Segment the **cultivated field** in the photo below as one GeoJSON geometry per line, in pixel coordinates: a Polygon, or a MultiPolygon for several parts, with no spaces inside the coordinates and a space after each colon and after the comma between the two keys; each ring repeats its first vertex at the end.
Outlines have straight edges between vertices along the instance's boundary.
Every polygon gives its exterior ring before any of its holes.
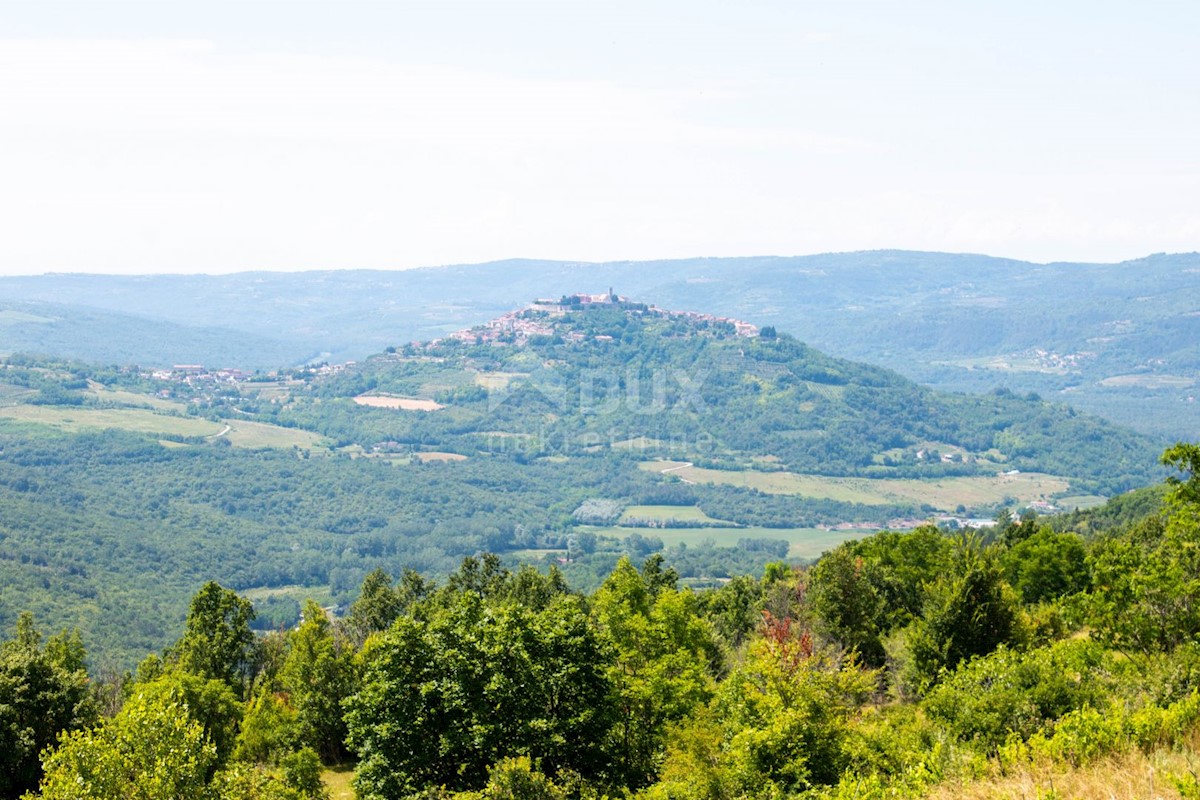
{"type": "Polygon", "coordinates": [[[234,446],[250,448],[286,448],[297,447],[308,450],[327,447],[329,443],[325,438],[315,433],[299,429],[241,420],[226,420],[229,430],[224,434],[234,446]]]}
{"type": "Polygon", "coordinates": [[[877,479],[833,477],[781,472],[718,470],[688,466],[683,462],[653,461],[640,464],[641,469],[663,473],[691,483],[713,483],[744,487],[772,494],[784,494],[874,505],[918,503],[949,511],[961,504],[968,506],[989,505],[1011,497],[1021,502],[1045,500],[1068,489],[1070,483],[1065,479],[1040,473],[958,477],[925,480],[911,479],[877,479]]]}
{"type": "Polygon", "coordinates": [[[148,408],[89,408],[85,407],[20,405],[0,408],[0,419],[44,426],[72,433],[81,431],[114,429],[165,436],[200,437],[211,439],[227,437],[234,446],[250,448],[290,448],[294,446],[306,449],[323,447],[327,444],[323,437],[308,431],[240,420],[217,422],[202,418],[167,415],[148,408]]]}
{"type": "Polygon", "coordinates": [[[444,408],[444,406],[432,400],[415,398],[381,395],[361,395],[354,398],[354,402],[360,405],[370,407],[405,410],[432,411],[444,408]]]}
{"type": "Polygon", "coordinates": [[[696,506],[646,505],[627,507],[618,520],[618,524],[627,524],[631,521],[672,521],[690,523],[717,524],[721,522],[708,516],[703,510],[696,506]]]}
{"type": "Polygon", "coordinates": [[[1164,374],[1128,374],[1124,375],[1112,376],[1100,381],[1100,385],[1108,387],[1123,388],[1137,387],[1151,390],[1166,389],[1180,389],[1193,386],[1197,380],[1193,377],[1164,374]]]}
{"type": "Polygon", "coordinates": [[[479,372],[475,373],[474,378],[475,383],[489,390],[498,390],[507,388],[511,381],[518,378],[525,378],[529,377],[529,373],[501,372],[498,371],[494,372],[479,372]]]}
{"type": "Polygon", "coordinates": [[[438,462],[445,462],[462,461],[467,460],[467,456],[458,453],[442,452],[419,452],[413,454],[412,458],[423,463],[438,462]]]}
{"type": "Polygon", "coordinates": [[[9,384],[0,383],[0,405],[8,405],[19,404],[37,393],[36,391],[26,387],[9,384]]]}
{"type": "Polygon", "coordinates": [[[812,528],[774,528],[754,527],[732,528],[698,528],[644,529],[643,528],[607,527],[581,528],[605,535],[624,538],[634,533],[660,539],[668,547],[683,543],[693,546],[708,541],[719,547],[735,547],[741,538],[766,538],[786,540],[789,544],[788,557],[795,559],[815,559],[823,553],[845,541],[861,538],[877,531],[866,529],[840,530],[827,530],[812,528]]]}
{"type": "Polygon", "coordinates": [[[89,386],[87,394],[95,398],[99,401],[127,406],[152,408],[165,411],[183,413],[186,409],[186,404],[150,395],[121,390],[110,389],[93,382],[89,386]]]}
{"type": "Polygon", "coordinates": [[[200,418],[167,416],[147,409],[129,408],[101,409],[75,407],[22,405],[0,409],[0,418],[42,425],[73,433],[88,430],[116,429],[144,433],[185,436],[210,436],[220,433],[224,425],[200,418]]]}

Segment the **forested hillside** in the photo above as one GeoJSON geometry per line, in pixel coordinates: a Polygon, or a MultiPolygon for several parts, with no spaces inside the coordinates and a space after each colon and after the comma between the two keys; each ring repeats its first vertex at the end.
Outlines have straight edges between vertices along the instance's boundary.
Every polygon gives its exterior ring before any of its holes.
{"type": "Polygon", "coordinates": [[[179,634],[189,596],[209,578],[246,594],[256,606],[260,630],[295,623],[306,595],[334,608],[347,606],[365,575],[376,568],[444,577],[465,555],[499,552],[507,564],[558,565],[576,588],[595,589],[622,555],[638,560],[661,551],[686,586],[710,586],[782,558],[797,563],[879,527],[911,528],[929,519],[948,527],[989,522],[1000,510],[1081,508],[1156,479],[1152,441],[1064,407],[1003,391],[978,397],[933,393],[889,371],[829,357],[781,333],[708,317],[657,312],[635,303],[611,302],[568,313],[521,312],[461,336],[385,352],[352,366],[308,369],[273,377],[142,370],[10,357],[0,375],[0,624],[11,625],[27,609],[53,627],[78,626],[90,643],[93,665],[124,668],[179,634]]]}
{"type": "Polygon", "coordinates": [[[740,576],[710,590],[693,591],[657,554],[637,565],[623,557],[594,592],[576,593],[559,571],[507,570],[496,556],[468,557],[443,581],[373,571],[342,618],[308,601],[299,627],[255,636],[253,604],[214,582],[194,594],[180,639],[127,674],[87,675],[85,641],[69,631],[44,640],[33,617],[23,615],[0,648],[0,794],[33,798],[313,798],[329,796],[321,765],[351,765],[358,798],[826,798],[1195,796],[1199,789],[1190,759],[1200,732],[1200,562],[1200,447],[1180,444],[1162,456],[1178,472],[1165,489],[1065,519],[1005,519],[988,535],[947,533],[931,527],[879,534],[835,548],[809,569],[772,563],[757,577],[740,576]]]}

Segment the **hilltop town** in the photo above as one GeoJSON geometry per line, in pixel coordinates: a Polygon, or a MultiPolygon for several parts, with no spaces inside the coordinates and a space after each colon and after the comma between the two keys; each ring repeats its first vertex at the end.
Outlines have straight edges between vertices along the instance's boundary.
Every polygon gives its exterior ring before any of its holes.
{"type": "MultiPolygon", "coordinates": [[[[752,337],[759,334],[759,328],[753,324],[728,317],[689,311],[674,311],[632,301],[627,297],[616,295],[610,287],[608,293],[594,295],[586,294],[566,295],[558,299],[537,299],[523,308],[509,312],[484,324],[464,329],[429,343],[432,347],[449,340],[472,344],[521,345],[533,337],[557,335],[552,321],[574,314],[605,308],[619,309],[635,315],[673,320],[681,320],[716,329],[725,329],[740,337],[752,337]]],[[[589,338],[579,331],[569,331],[561,334],[565,340],[579,342],[589,338]]],[[[590,337],[597,341],[611,341],[611,336],[601,334],[590,337]]]]}

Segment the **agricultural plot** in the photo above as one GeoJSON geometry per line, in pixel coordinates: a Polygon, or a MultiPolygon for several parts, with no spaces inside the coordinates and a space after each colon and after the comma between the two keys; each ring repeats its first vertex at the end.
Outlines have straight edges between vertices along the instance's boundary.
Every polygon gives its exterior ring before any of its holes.
{"type": "Polygon", "coordinates": [[[1067,479],[1040,473],[1025,473],[979,476],[950,477],[930,480],[848,478],[748,470],[729,471],[695,467],[683,462],[654,461],[642,463],[640,468],[665,474],[690,483],[723,484],[753,489],[766,493],[792,495],[874,505],[897,504],[927,504],[941,510],[951,511],[960,504],[968,506],[990,505],[1010,498],[1020,502],[1047,501],[1070,488],[1067,479]]]}
{"type": "Polygon", "coordinates": [[[503,372],[498,371],[494,372],[481,372],[475,373],[474,378],[475,383],[490,391],[495,390],[505,390],[514,379],[529,377],[529,373],[503,372]]]}
{"type": "Polygon", "coordinates": [[[709,517],[703,510],[696,506],[648,505],[626,507],[618,521],[618,525],[629,525],[633,523],[667,523],[671,522],[695,525],[719,525],[722,521],[709,517]]]}
{"type": "Polygon", "coordinates": [[[0,405],[12,405],[20,403],[36,394],[36,391],[26,387],[9,384],[0,383],[0,405]]]}
{"type": "Polygon", "coordinates": [[[1101,386],[1116,388],[1140,388],[1150,390],[1173,389],[1183,389],[1195,385],[1197,379],[1188,376],[1164,374],[1128,374],[1108,377],[1100,381],[1101,386]]]}
{"type": "Polygon", "coordinates": [[[240,420],[217,422],[201,418],[169,415],[147,408],[93,408],[69,406],[18,405],[0,408],[0,420],[30,424],[72,433],[112,429],[163,436],[202,437],[209,439],[227,437],[234,446],[249,448],[319,448],[328,445],[324,438],[308,431],[240,420]]]}
{"type": "Polygon", "coordinates": [[[786,540],[789,545],[788,558],[805,560],[816,559],[823,553],[843,542],[867,536],[877,531],[869,529],[850,529],[828,530],[812,528],[775,528],[753,527],[727,528],[682,528],[656,529],[650,532],[637,528],[613,527],[580,528],[623,539],[634,533],[649,535],[662,540],[666,548],[682,544],[693,546],[708,542],[718,547],[736,547],[739,540],[746,538],[765,538],[786,540]]]}
{"type": "Polygon", "coordinates": [[[353,398],[354,402],[359,405],[368,407],[403,410],[434,411],[442,409],[443,405],[429,399],[414,398],[385,395],[361,395],[353,398]]]}
{"type": "Polygon", "coordinates": [[[462,454],[447,452],[420,452],[413,454],[412,458],[422,463],[466,461],[468,457],[462,454]]]}
{"type": "Polygon", "coordinates": [[[89,388],[86,394],[101,402],[119,405],[148,408],[177,413],[183,413],[186,409],[186,404],[150,395],[137,393],[124,390],[111,389],[94,382],[89,382],[89,388]]]}
{"type": "Polygon", "coordinates": [[[0,418],[40,425],[72,433],[91,430],[114,429],[161,435],[194,436],[211,436],[219,433],[224,426],[206,419],[170,416],[147,409],[129,408],[99,409],[75,407],[22,405],[0,409],[0,418]]]}
{"type": "Polygon", "coordinates": [[[288,448],[295,447],[308,450],[326,448],[330,443],[323,437],[310,431],[242,420],[226,420],[229,430],[223,434],[228,438],[234,446],[250,448],[288,448]]]}

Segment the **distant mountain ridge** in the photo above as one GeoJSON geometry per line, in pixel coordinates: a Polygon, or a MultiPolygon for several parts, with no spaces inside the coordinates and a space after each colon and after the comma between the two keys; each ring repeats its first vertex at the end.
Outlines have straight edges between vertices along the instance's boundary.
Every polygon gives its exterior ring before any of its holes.
{"type": "Polygon", "coordinates": [[[359,270],[293,273],[243,273],[221,276],[103,276],[68,274],[0,279],[0,314],[21,302],[53,303],[72,325],[52,340],[44,324],[0,316],[0,351],[37,350],[92,360],[165,364],[162,341],[185,340],[184,328],[207,328],[191,361],[265,369],[314,360],[345,361],[400,344],[436,338],[496,317],[539,296],[611,288],[666,308],[698,309],[784,330],[832,354],[881,364],[942,389],[978,391],[1004,387],[1019,392],[1037,391],[1166,438],[1184,438],[1200,428],[1200,254],[1161,254],[1117,264],[1038,264],[985,256],[887,250],[792,257],[702,258],[668,261],[587,263],[517,260],[392,272],[359,270]],[[140,333],[166,321],[179,327],[158,338],[140,333]]]}

